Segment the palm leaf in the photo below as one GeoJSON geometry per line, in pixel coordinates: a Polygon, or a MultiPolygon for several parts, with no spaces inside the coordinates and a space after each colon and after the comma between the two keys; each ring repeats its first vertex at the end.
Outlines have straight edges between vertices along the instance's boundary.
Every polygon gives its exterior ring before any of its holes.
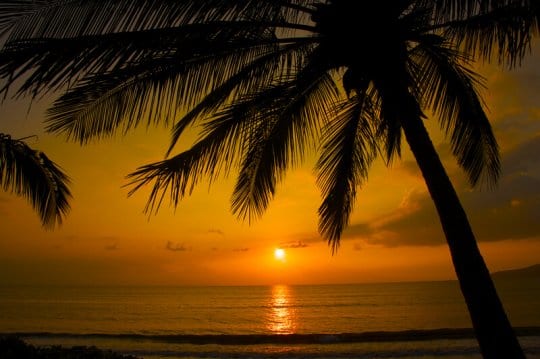
{"type": "Polygon", "coordinates": [[[275,37],[272,29],[277,26],[298,26],[282,22],[231,21],[226,23],[218,22],[191,24],[162,29],[153,29],[118,33],[80,36],[73,38],[48,38],[26,39],[7,43],[0,55],[0,77],[7,79],[4,92],[19,79],[24,79],[17,91],[18,95],[28,94],[33,95],[37,93],[44,94],[50,91],[57,91],[74,81],[93,73],[102,73],[115,70],[134,63],[146,62],[150,59],[161,59],[168,56],[185,60],[189,57],[219,55],[234,45],[239,49],[249,46],[261,46],[262,42],[275,41],[275,37]],[[216,52],[209,52],[209,48],[216,52]]]}
{"type": "Polygon", "coordinates": [[[244,19],[274,19],[283,18],[296,19],[304,17],[312,11],[312,1],[302,0],[238,0],[234,1],[220,0],[193,1],[187,0],[133,0],[129,1],[113,0],[109,1],[99,0],[52,0],[48,1],[14,0],[5,0],[0,5],[0,31],[11,33],[8,41],[26,40],[33,38],[75,38],[80,36],[164,28],[191,23],[198,23],[244,19]]]}
{"type": "Polygon", "coordinates": [[[5,190],[27,199],[39,215],[43,226],[49,229],[61,224],[63,219],[69,210],[69,205],[68,201],[71,196],[68,186],[69,180],[63,171],[42,152],[32,150],[23,140],[13,140],[10,136],[0,133],[0,185],[5,190]]]}
{"type": "MultiPolygon", "coordinates": [[[[173,129],[173,133],[168,153],[173,149],[184,130],[193,124],[198,119],[206,115],[210,115],[216,111],[228,101],[233,102],[237,99],[242,99],[255,89],[265,88],[271,84],[274,79],[290,76],[291,67],[298,66],[302,63],[306,53],[310,53],[313,46],[312,40],[308,39],[290,39],[291,42],[280,47],[276,46],[278,42],[266,52],[262,53],[258,57],[241,62],[246,63],[244,67],[240,69],[235,73],[230,73],[233,71],[224,71],[227,79],[213,89],[195,106],[184,116],[177,122],[173,129]]],[[[222,66],[223,62],[218,62],[216,66],[222,66]]],[[[239,60],[233,61],[238,64],[239,60]]]]}
{"type": "MultiPolygon", "coordinates": [[[[167,124],[175,118],[178,110],[192,107],[206,93],[213,90],[225,76],[224,72],[238,71],[246,61],[268,51],[268,44],[250,46],[246,43],[244,49],[232,44],[229,48],[223,48],[223,53],[212,56],[198,55],[192,58],[165,57],[161,59],[152,58],[145,62],[102,74],[90,76],[58,99],[48,112],[47,129],[53,132],[62,133],[83,143],[93,138],[111,135],[120,127],[125,132],[141,123],[152,124],[162,123],[167,124]],[[239,54],[242,60],[238,61],[239,54]]],[[[213,48],[208,46],[206,52],[213,48]]]]}
{"type": "Polygon", "coordinates": [[[418,73],[420,77],[418,81],[424,84],[424,95],[427,103],[436,113],[443,129],[450,138],[453,153],[458,160],[459,165],[463,168],[468,175],[470,184],[474,186],[481,180],[491,186],[497,182],[500,172],[500,163],[498,146],[489,121],[484,111],[477,87],[482,85],[482,80],[463,64],[467,60],[463,54],[447,47],[445,43],[424,41],[417,49],[420,58],[419,63],[421,68],[418,73]]]}
{"type": "Polygon", "coordinates": [[[357,187],[367,180],[368,170],[376,154],[376,137],[373,120],[375,114],[366,92],[359,92],[353,97],[339,106],[337,115],[327,126],[324,130],[324,141],[316,168],[318,175],[317,182],[323,194],[323,201],[319,209],[319,232],[328,240],[333,252],[337,250],[342,232],[348,223],[350,214],[354,207],[357,187]]]}
{"type": "Polygon", "coordinates": [[[458,20],[462,20],[475,15],[488,12],[495,7],[505,6],[506,5],[511,4],[523,6],[530,4],[531,0],[421,0],[417,2],[419,6],[424,7],[431,8],[436,23],[447,22],[458,20]]]}
{"type": "Polygon", "coordinates": [[[209,178],[211,181],[219,176],[223,170],[227,173],[234,167],[234,163],[239,160],[242,146],[249,135],[253,119],[248,116],[231,116],[230,109],[217,113],[211,118],[206,121],[205,130],[201,137],[190,149],[165,160],[143,166],[127,176],[131,181],[126,186],[133,186],[129,193],[130,196],[143,187],[153,182],[153,187],[145,209],[146,213],[156,213],[167,193],[170,192],[169,196],[171,205],[177,206],[180,199],[191,193],[197,183],[204,177],[209,178]]]}
{"type": "Polygon", "coordinates": [[[15,1],[4,1],[0,2],[0,37],[4,38],[9,31],[22,19],[29,16],[39,8],[47,5],[51,1],[45,0],[19,0],[15,1]]]}
{"type": "Polygon", "coordinates": [[[498,59],[499,63],[513,67],[517,65],[530,50],[531,43],[533,36],[538,34],[540,29],[540,5],[537,1],[525,0],[487,1],[471,1],[463,0],[458,2],[450,1],[436,1],[434,12],[440,19],[434,28],[445,29],[444,36],[463,46],[464,50],[474,56],[479,56],[490,62],[494,57],[498,59]]]}
{"type": "MultiPolygon", "coordinates": [[[[255,95],[242,105],[250,109],[248,113],[255,113],[259,121],[253,121],[257,126],[248,140],[245,153],[232,197],[232,210],[240,219],[250,219],[262,216],[275,192],[276,186],[282,179],[284,173],[290,166],[294,166],[302,160],[308,139],[312,141],[318,131],[318,125],[329,112],[329,105],[337,98],[338,94],[332,79],[321,64],[311,63],[298,73],[294,82],[272,87],[255,95]]],[[[246,111],[235,109],[235,113],[242,115],[246,111]]]]}

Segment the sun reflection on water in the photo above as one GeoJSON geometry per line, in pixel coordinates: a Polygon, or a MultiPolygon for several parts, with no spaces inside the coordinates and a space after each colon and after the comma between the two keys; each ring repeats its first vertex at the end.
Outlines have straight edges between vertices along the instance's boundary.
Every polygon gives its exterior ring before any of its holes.
{"type": "Polygon", "coordinates": [[[291,289],[285,285],[277,285],[272,287],[272,291],[269,306],[269,310],[267,316],[267,329],[273,333],[278,334],[290,334],[295,332],[296,326],[296,315],[293,304],[293,299],[291,289]]]}

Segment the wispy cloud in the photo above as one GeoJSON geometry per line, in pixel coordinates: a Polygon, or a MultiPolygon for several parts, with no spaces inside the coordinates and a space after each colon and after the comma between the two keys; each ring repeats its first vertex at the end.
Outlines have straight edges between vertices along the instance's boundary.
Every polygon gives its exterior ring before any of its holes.
{"type": "Polygon", "coordinates": [[[191,250],[191,248],[179,243],[174,243],[171,241],[167,241],[166,248],[166,250],[173,251],[173,252],[182,251],[187,251],[191,250]]]}
{"type": "Polygon", "coordinates": [[[222,230],[214,228],[212,228],[208,230],[208,233],[217,234],[217,235],[224,236],[225,234],[222,230]]]}
{"type": "Polygon", "coordinates": [[[285,241],[281,243],[281,244],[285,246],[288,245],[292,245],[300,243],[305,244],[305,246],[307,246],[314,243],[321,243],[322,239],[319,233],[315,232],[311,232],[309,233],[299,233],[291,237],[291,240],[285,241]]]}
{"type": "Polygon", "coordinates": [[[233,251],[236,252],[245,252],[249,251],[249,248],[245,247],[241,248],[234,248],[233,251]]]}
{"type": "Polygon", "coordinates": [[[308,247],[308,244],[300,240],[297,241],[281,243],[280,246],[281,248],[286,249],[293,249],[304,248],[308,247]]]}

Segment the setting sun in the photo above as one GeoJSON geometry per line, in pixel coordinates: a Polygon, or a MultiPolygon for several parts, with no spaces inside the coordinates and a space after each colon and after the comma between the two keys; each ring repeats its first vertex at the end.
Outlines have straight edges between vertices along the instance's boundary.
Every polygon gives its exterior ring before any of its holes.
{"type": "Polygon", "coordinates": [[[274,252],[274,257],[278,260],[284,260],[285,258],[285,253],[284,249],[278,248],[276,248],[274,252]]]}

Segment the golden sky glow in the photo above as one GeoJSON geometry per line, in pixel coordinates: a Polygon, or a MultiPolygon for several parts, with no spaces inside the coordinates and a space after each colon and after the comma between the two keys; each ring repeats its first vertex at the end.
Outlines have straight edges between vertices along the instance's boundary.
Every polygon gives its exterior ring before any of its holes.
{"type": "MultiPolygon", "coordinates": [[[[53,231],[43,231],[36,215],[25,200],[0,191],[0,284],[280,284],[338,283],[449,279],[454,277],[449,254],[432,204],[415,164],[408,152],[389,169],[379,160],[370,173],[369,182],[358,194],[356,207],[338,252],[334,255],[317,232],[317,209],[320,203],[320,196],[312,169],[315,161],[306,161],[305,165],[287,175],[265,215],[251,224],[241,222],[230,213],[230,197],[234,182],[232,177],[215,183],[210,189],[203,183],[174,210],[165,204],[157,215],[149,217],[143,213],[148,188],[128,198],[125,176],[139,166],[162,158],[169,143],[168,129],[140,129],[125,136],[96,142],[83,147],[43,133],[41,121],[47,101],[34,103],[27,114],[29,100],[5,103],[0,109],[0,132],[10,133],[15,138],[38,134],[38,139],[29,141],[31,146],[44,151],[72,177],[72,209],[63,226],[53,231]],[[285,250],[285,259],[277,258],[276,247],[285,250]]],[[[479,240],[485,260],[492,271],[527,266],[540,261],[540,72],[538,53],[519,70],[510,73],[490,68],[482,69],[488,80],[488,89],[484,95],[501,149],[504,173],[496,190],[470,190],[462,174],[451,157],[434,120],[430,120],[429,129],[461,198],[479,240]]]]}

